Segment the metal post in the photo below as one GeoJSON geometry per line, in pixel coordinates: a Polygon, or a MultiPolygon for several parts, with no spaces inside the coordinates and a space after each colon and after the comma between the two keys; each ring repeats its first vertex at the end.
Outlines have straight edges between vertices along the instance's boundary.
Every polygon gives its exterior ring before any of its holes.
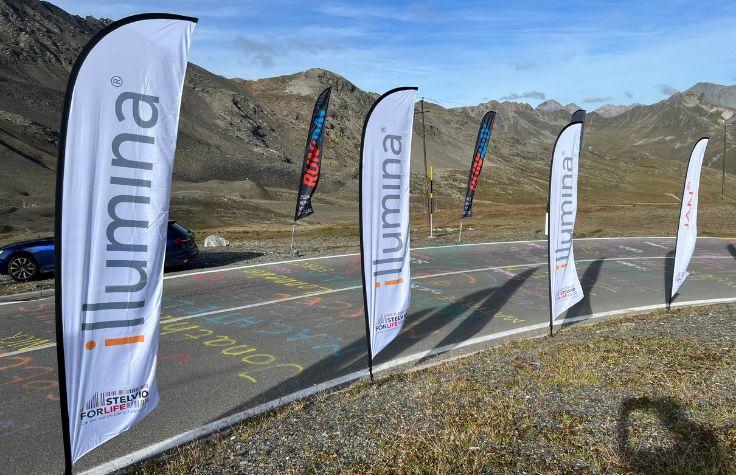
{"type": "Polygon", "coordinates": [[[423,153],[423,157],[425,176],[426,210],[428,223],[431,227],[430,206],[430,202],[428,182],[428,164],[427,160],[426,137],[425,118],[424,101],[423,97],[420,101],[420,108],[422,120],[423,153]]]}
{"type": "Polygon", "coordinates": [[[465,218],[461,218],[460,223],[460,227],[458,239],[458,243],[460,243],[462,238],[463,223],[464,219],[465,218]]]}
{"type": "Polygon", "coordinates": [[[433,238],[433,210],[434,206],[433,199],[433,169],[430,165],[429,172],[429,201],[430,223],[430,238],[433,238]]]}
{"type": "Polygon", "coordinates": [[[726,134],[728,125],[726,120],[724,120],[723,146],[722,168],[721,199],[722,203],[724,201],[725,193],[725,180],[726,164],[727,142],[726,134]]]}
{"type": "Polygon", "coordinates": [[[290,251],[293,255],[294,249],[294,243],[295,231],[296,221],[294,221],[292,227],[291,240],[290,251]]]}

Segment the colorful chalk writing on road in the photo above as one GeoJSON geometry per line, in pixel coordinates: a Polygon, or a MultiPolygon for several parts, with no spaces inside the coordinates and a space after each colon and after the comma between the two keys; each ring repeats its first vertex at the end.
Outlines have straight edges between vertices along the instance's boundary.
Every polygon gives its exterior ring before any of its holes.
{"type": "Polygon", "coordinates": [[[0,337],[0,357],[5,353],[9,353],[19,351],[27,351],[42,346],[50,344],[51,340],[36,337],[26,332],[16,332],[15,334],[2,337],[0,337]]]}
{"type": "Polygon", "coordinates": [[[255,268],[253,269],[248,269],[244,271],[248,279],[258,279],[268,281],[288,287],[296,288],[300,290],[304,290],[306,294],[333,290],[331,288],[315,284],[314,284],[291,277],[278,274],[277,273],[262,269],[255,268]]]}
{"type": "Polygon", "coordinates": [[[246,371],[239,373],[238,377],[254,383],[259,381],[252,375],[269,370],[272,372],[277,370],[281,374],[285,373],[295,376],[301,373],[305,368],[301,365],[290,362],[279,362],[278,357],[272,354],[261,352],[257,347],[239,342],[233,337],[219,333],[188,321],[172,322],[167,322],[175,317],[161,317],[161,336],[177,334],[179,341],[192,340],[205,347],[215,349],[225,356],[237,359],[245,365],[246,371]]]}
{"type": "Polygon", "coordinates": [[[21,355],[13,355],[0,358],[0,388],[8,386],[16,386],[22,389],[45,394],[46,398],[50,400],[58,401],[59,397],[58,388],[58,381],[55,369],[48,366],[33,364],[34,360],[31,356],[21,355]]]}

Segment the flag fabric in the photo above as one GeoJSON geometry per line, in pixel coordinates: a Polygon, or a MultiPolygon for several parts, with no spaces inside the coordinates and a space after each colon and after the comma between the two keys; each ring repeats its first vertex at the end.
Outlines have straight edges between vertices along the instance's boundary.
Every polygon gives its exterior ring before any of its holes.
{"type": "Polygon", "coordinates": [[[472,216],[472,210],[473,198],[488,148],[495,116],[495,112],[491,111],[486,113],[482,120],[478,134],[475,147],[467,186],[462,218],[472,216]]]}
{"type": "Polygon", "coordinates": [[[571,123],[576,122],[584,122],[586,114],[585,110],[580,109],[574,112],[571,118],[571,123]]]}
{"type": "Polygon", "coordinates": [[[550,294],[550,324],[560,315],[584,298],[576,269],[573,248],[573,237],[577,208],[578,165],[583,127],[583,123],[577,121],[571,123],[562,130],[558,137],[553,150],[550,177],[548,238],[550,294]]]}
{"type": "Polygon", "coordinates": [[[331,91],[331,87],[327,87],[318,97],[313,110],[300,179],[297,201],[294,220],[295,221],[313,214],[311,199],[319,183],[323,146],[324,128],[331,91]]]}
{"type": "Polygon", "coordinates": [[[61,398],[67,468],[87,452],[135,425],[159,404],[156,375],[159,322],[170,191],[181,99],[189,45],[197,19],[167,14],[145,14],[126,18],[108,25],[89,42],[75,63],[69,79],[62,122],[57,181],[56,240],[56,306],[61,398]]]}
{"type": "Polygon", "coordinates": [[[362,140],[360,162],[360,207],[361,253],[366,327],[371,360],[399,334],[408,311],[410,299],[409,229],[410,169],[410,158],[415,97],[417,88],[405,88],[393,89],[380,97],[373,105],[365,121],[362,140]]]}
{"type": "Polygon", "coordinates": [[[701,138],[696,144],[692,151],[689,161],[682,199],[675,253],[672,288],[670,298],[674,297],[689,273],[687,270],[695,248],[697,237],[697,222],[700,176],[705,152],[709,139],[701,138]]]}

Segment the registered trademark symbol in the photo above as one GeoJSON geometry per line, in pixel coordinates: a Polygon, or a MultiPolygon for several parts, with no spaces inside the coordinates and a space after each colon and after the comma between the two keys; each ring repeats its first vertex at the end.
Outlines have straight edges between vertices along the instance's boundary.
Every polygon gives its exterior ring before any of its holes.
{"type": "Polygon", "coordinates": [[[386,127],[384,126],[382,126],[380,130],[381,130],[382,133],[385,133],[386,131],[386,127]]]}
{"type": "Polygon", "coordinates": [[[118,87],[122,86],[123,82],[123,79],[119,76],[113,76],[110,81],[111,81],[111,83],[114,87],[118,87]]]}

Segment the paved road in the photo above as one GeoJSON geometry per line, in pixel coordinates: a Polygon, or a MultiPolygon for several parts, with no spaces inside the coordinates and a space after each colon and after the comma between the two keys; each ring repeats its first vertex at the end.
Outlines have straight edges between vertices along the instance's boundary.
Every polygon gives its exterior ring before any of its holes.
{"type": "MultiPolygon", "coordinates": [[[[141,424],[86,456],[77,466],[78,470],[90,468],[192,429],[320,383],[365,369],[366,361],[359,256],[340,256],[287,263],[226,268],[166,275],[162,316],[159,362],[160,406],[141,424]]],[[[412,251],[412,306],[401,336],[379,355],[376,364],[417,359],[415,355],[451,348],[466,341],[465,350],[478,349],[496,336],[521,332],[544,325],[548,318],[547,278],[544,242],[517,242],[418,249],[412,251]]],[[[53,300],[0,305],[0,452],[0,468],[7,473],[60,473],[62,453],[54,340],[53,300]]],[[[588,298],[567,313],[569,319],[630,308],[663,304],[666,268],[671,268],[674,238],[632,238],[624,239],[576,240],[575,249],[579,273],[588,298]]],[[[700,238],[691,267],[693,271],[675,302],[736,298],[736,239],[700,238]]]]}

